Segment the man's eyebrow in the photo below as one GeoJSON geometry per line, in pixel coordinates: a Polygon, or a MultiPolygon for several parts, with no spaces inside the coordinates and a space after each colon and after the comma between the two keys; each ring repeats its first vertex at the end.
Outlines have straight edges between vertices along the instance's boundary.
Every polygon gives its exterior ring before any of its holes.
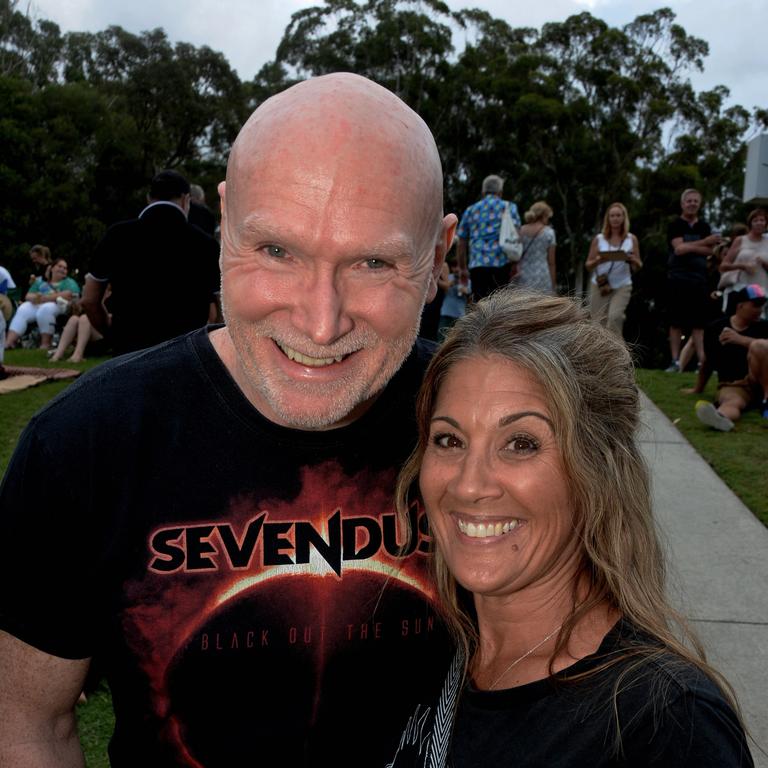
{"type": "MultiPolygon", "coordinates": [[[[412,258],[414,253],[413,242],[408,238],[399,234],[392,234],[391,236],[378,241],[366,244],[364,251],[359,252],[361,257],[390,259],[397,258],[412,258]]],[[[252,213],[243,219],[238,228],[240,234],[253,236],[257,235],[261,238],[272,239],[278,241],[293,240],[291,233],[282,234],[275,229],[270,218],[257,213],[252,213]]]]}
{"type": "Polygon", "coordinates": [[[241,234],[270,233],[272,232],[268,219],[258,214],[251,214],[242,220],[238,228],[241,234]]]}

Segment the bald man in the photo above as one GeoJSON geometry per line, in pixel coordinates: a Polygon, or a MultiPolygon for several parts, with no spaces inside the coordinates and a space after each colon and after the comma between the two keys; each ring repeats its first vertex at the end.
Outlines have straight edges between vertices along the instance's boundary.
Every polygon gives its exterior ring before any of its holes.
{"type": "Polygon", "coordinates": [[[443,754],[447,733],[431,726],[436,710],[445,715],[444,677],[453,652],[437,616],[427,575],[428,535],[421,509],[411,510],[414,537],[407,545],[392,502],[396,473],[414,443],[413,402],[430,351],[416,336],[422,306],[434,295],[442,263],[454,235],[457,217],[442,212],[442,173],[433,137],[421,119],[389,91],[353,74],[334,74],[301,83],[266,101],[249,119],[232,148],[225,182],[220,185],[223,327],[207,328],[96,368],[33,419],[14,454],[0,494],[0,533],[4,546],[0,600],[0,766],[82,766],[74,709],[91,659],[97,658],[110,686],[117,719],[109,754],[112,766],[384,766],[414,753],[443,754]]]}

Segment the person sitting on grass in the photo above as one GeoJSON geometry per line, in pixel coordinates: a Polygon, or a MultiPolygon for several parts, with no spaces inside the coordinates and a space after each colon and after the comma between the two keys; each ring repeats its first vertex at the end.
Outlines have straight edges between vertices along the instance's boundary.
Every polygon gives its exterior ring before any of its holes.
{"type": "Polygon", "coordinates": [[[73,363],[83,362],[85,359],[84,355],[86,348],[90,342],[103,340],[104,336],[93,327],[88,317],[84,312],[80,300],[75,300],[70,307],[71,315],[62,331],[58,346],[51,356],[51,361],[56,362],[61,361],[71,344],[75,343],[75,349],[67,361],[73,363]]]}
{"type": "Polygon", "coordinates": [[[25,333],[30,322],[36,322],[40,333],[40,349],[47,349],[51,347],[57,317],[65,311],[69,301],[80,296],[80,287],[72,278],[68,277],[68,266],[65,259],[59,257],[50,265],[50,278],[37,278],[32,284],[22,303],[11,320],[5,343],[5,349],[14,348],[25,333]]]}
{"type": "Polygon", "coordinates": [[[752,407],[760,407],[763,418],[768,419],[768,321],[759,320],[767,299],[765,292],[759,284],[751,284],[733,293],[735,310],[732,315],[713,322],[706,328],[704,341],[705,359],[700,368],[695,386],[690,392],[702,393],[712,372],[718,371],[718,390],[716,404],[702,400],[696,403],[695,412],[701,422],[719,431],[730,431],[745,409],[752,407]]]}

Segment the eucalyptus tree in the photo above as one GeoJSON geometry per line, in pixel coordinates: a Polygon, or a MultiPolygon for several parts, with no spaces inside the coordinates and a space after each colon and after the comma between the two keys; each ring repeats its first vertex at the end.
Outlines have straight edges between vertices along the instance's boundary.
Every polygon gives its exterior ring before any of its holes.
{"type": "Polygon", "coordinates": [[[184,43],[171,44],[161,28],[136,35],[114,25],[103,32],[59,34],[57,27],[49,22],[33,20],[18,11],[8,0],[0,0],[0,72],[5,72],[8,80],[0,85],[0,138],[7,138],[0,164],[0,178],[7,180],[0,195],[0,220],[7,243],[6,264],[24,260],[29,243],[46,240],[57,253],[67,256],[76,269],[84,266],[104,226],[118,219],[135,215],[144,203],[149,178],[159,169],[172,166],[196,175],[194,180],[210,187],[223,176],[228,150],[246,114],[246,104],[241,82],[221,53],[184,43]]]}
{"type": "MultiPolygon", "coordinates": [[[[667,8],[641,16],[619,29],[585,12],[560,22],[552,23],[515,41],[506,33],[508,58],[505,71],[503,58],[493,57],[494,72],[504,72],[508,97],[494,122],[501,127],[487,142],[500,168],[517,168],[515,185],[529,200],[545,197],[556,211],[555,223],[561,238],[559,270],[562,280],[571,288],[579,289],[581,269],[588,243],[607,204],[619,198],[633,208],[638,168],[658,163],[663,156],[662,135],[666,123],[680,110],[689,94],[686,74],[701,67],[708,48],[705,42],[685,33],[667,8]]],[[[496,80],[471,63],[499,46],[499,25],[486,22],[477,27],[477,37],[459,59],[459,66],[466,61],[465,88],[498,103],[496,80]]]]}
{"type": "Polygon", "coordinates": [[[63,42],[59,27],[53,22],[43,19],[37,19],[30,14],[29,9],[22,11],[18,0],[0,0],[0,76],[18,77],[29,81],[39,87],[55,79],[57,63],[61,53],[63,42]]]}
{"type": "Polygon", "coordinates": [[[293,69],[296,76],[303,78],[335,71],[350,71],[366,76],[388,87],[421,114],[429,116],[431,100],[438,84],[450,71],[448,60],[453,51],[451,21],[453,17],[446,4],[437,0],[370,0],[360,3],[349,0],[327,0],[323,5],[308,7],[294,13],[276,52],[276,63],[293,69]]]}

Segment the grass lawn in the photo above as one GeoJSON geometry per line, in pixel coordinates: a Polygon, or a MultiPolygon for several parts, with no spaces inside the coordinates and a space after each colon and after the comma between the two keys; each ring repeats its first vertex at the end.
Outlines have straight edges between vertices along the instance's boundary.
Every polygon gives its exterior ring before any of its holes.
{"type": "Polygon", "coordinates": [[[114,727],[114,718],[110,693],[104,682],[96,691],[89,694],[86,702],[78,704],[77,708],[79,736],[85,757],[87,768],[109,768],[109,761],[107,755],[107,746],[114,727]]]}
{"type": "MultiPolygon", "coordinates": [[[[695,374],[669,374],[656,370],[639,370],[637,376],[639,385],[677,427],[694,447],[764,524],[768,525],[768,473],[764,470],[768,463],[768,424],[755,412],[748,412],[732,432],[725,434],[706,428],[694,416],[694,404],[701,396],[682,394],[680,388],[693,386],[695,374]]],[[[69,381],[45,384],[20,392],[0,396],[0,473],[4,472],[20,433],[35,411],[66,387],[69,381]]],[[[89,768],[107,768],[106,746],[113,727],[113,718],[109,692],[103,684],[77,709],[81,741],[89,768]]],[[[11,350],[6,355],[6,364],[13,365],[74,367],[84,371],[102,362],[106,358],[95,358],[76,365],[49,363],[44,353],[37,350],[11,350]]],[[[703,396],[712,400],[715,391],[714,378],[703,396]]]]}
{"type": "Polygon", "coordinates": [[[768,422],[755,410],[747,411],[731,432],[722,433],[704,426],[695,416],[694,407],[697,400],[704,399],[713,400],[716,392],[716,376],[712,377],[703,395],[685,394],[679,390],[695,385],[695,373],[670,374],[657,370],[638,370],[637,377],[639,386],[673,423],[697,451],[712,467],[717,474],[764,524],[768,525],[768,422]]]}
{"type": "MultiPolygon", "coordinates": [[[[56,382],[47,382],[32,388],[0,396],[0,474],[4,473],[6,467],[21,432],[35,412],[71,383],[75,379],[56,382]]],[[[74,369],[85,371],[110,358],[90,358],[81,363],[73,364],[65,362],[51,363],[44,351],[33,349],[19,349],[5,351],[5,364],[9,366],[21,366],[74,369]]]]}

